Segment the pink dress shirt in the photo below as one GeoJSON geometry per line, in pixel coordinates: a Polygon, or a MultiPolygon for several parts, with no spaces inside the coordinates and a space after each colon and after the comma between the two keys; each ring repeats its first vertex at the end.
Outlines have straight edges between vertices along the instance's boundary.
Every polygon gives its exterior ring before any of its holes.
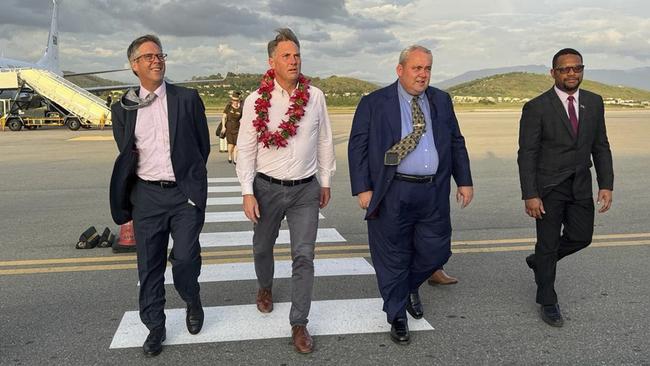
{"type": "MultiPolygon", "coordinates": [[[[166,85],[164,82],[154,92],[158,97],[148,106],[138,109],[135,130],[135,144],[139,154],[137,173],[138,177],[145,180],[156,181],[162,180],[167,181],[176,181],[172,164],[166,92],[166,85]]],[[[150,92],[141,85],[139,94],[140,98],[145,98],[150,92]]]]}

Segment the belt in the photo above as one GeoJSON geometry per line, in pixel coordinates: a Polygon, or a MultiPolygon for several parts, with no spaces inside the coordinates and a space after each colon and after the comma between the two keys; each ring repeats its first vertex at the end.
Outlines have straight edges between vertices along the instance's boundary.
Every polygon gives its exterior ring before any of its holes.
{"type": "Polygon", "coordinates": [[[398,180],[413,183],[429,183],[434,181],[436,176],[435,174],[431,175],[411,175],[399,173],[396,173],[394,177],[395,180],[398,180]]]}
{"type": "Polygon", "coordinates": [[[257,176],[264,180],[265,180],[271,183],[278,184],[284,186],[294,186],[302,184],[311,182],[314,178],[314,176],[313,175],[309,177],[303,179],[295,180],[282,180],[274,178],[262,173],[257,173],[257,176]]]}
{"type": "Polygon", "coordinates": [[[177,186],[177,183],[173,181],[166,181],[162,180],[158,181],[151,181],[138,178],[138,180],[144,183],[158,186],[162,188],[172,188],[177,186]]]}

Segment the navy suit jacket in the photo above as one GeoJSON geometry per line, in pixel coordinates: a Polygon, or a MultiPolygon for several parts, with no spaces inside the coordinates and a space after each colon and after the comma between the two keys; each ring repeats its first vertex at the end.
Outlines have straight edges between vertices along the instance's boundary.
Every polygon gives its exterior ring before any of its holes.
{"type": "MultiPolygon", "coordinates": [[[[210,150],[210,141],[204,105],[196,90],[166,84],[171,158],[174,174],[179,188],[186,196],[200,208],[205,210],[207,197],[207,171],[206,166],[210,150]]],[[[132,219],[132,208],[130,200],[131,190],[137,178],[136,172],[138,155],[135,144],[135,129],[137,114],[137,110],[127,111],[118,102],[112,105],[112,115],[113,133],[119,152],[118,156],[115,162],[110,185],[110,204],[113,220],[119,225],[126,223],[132,219]]]]}
{"type": "MultiPolygon", "coordinates": [[[[366,219],[371,219],[381,214],[378,209],[396,173],[396,166],[384,166],[384,156],[386,151],[401,139],[401,117],[397,85],[397,81],[362,98],[356,110],[352,125],[348,148],[348,155],[352,194],[356,195],[366,191],[373,191],[373,195],[366,214],[366,219]]],[[[439,158],[439,166],[435,178],[440,197],[441,213],[449,215],[450,176],[453,176],[457,186],[472,186],[469,157],[465,145],[465,141],[460,131],[449,94],[433,87],[428,87],[425,92],[430,108],[433,136],[439,158]]]]}

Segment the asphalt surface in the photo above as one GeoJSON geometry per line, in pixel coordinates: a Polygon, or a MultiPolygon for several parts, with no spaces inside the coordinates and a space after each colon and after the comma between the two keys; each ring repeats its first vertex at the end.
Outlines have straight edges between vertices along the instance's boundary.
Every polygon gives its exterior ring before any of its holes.
{"type": "MultiPolygon", "coordinates": [[[[460,113],[458,117],[469,148],[475,185],[475,199],[467,209],[452,208],[454,254],[445,269],[461,279],[457,286],[421,287],[426,319],[435,330],[413,332],[410,346],[393,345],[387,333],[315,335],[315,351],[307,356],[294,353],[288,338],[165,346],[163,353],[154,360],[146,359],[139,347],[116,349],[109,348],[124,312],[137,310],[137,277],[132,254],[115,255],[108,249],[75,250],[78,235],[92,224],[100,231],[106,226],[117,232],[108,209],[108,183],[116,151],[110,130],[71,131],[60,129],[0,133],[0,365],[11,365],[214,364],[253,364],[288,365],[308,363],[354,365],[401,364],[480,365],[650,365],[650,321],[648,317],[650,265],[650,196],[647,192],[650,124],[650,111],[615,111],[606,115],[616,172],[614,202],[611,212],[596,215],[596,236],[593,246],[560,262],[558,266],[557,289],[566,322],[563,328],[551,328],[539,319],[533,275],[523,261],[533,246],[534,224],[522,211],[515,155],[519,112],[460,113]]],[[[350,257],[367,256],[367,238],[361,210],[350,193],[346,153],[351,115],[332,115],[338,170],[333,182],[333,201],[322,212],[321,227],[334,228],[346,239],[338,251],[322,253],[350,257]]],[[[316,277],[313,301],[380,297],[373,275],[316,277]]],[[[254,304],[256,280],[201,283],[204,307],[254,304]]],[[[235,176],[234,170],[214,141],[208,168],[210,178],[235,176]]],[[[219,263],[227,259],[250,261],[245,254],[232,255],[220,248],[205,248],[204,261],[219,263]]],[[[252,230],[250,223],[206,223],[204,232],[252,230]]],[[[273,287],[276,302],[290,301],[290,279],[277,279],[273,287]]],[[[167,287],[167,308],[183,308],[182,302],[171,285],[167,287]]],[[[207,211],[239,211],[240,205],[210,207],[207,211]]],[[[215,117],[210,118],[211,134],[216,126],[215,117]]],[[[238,196],[233,192],[209,197],[238,196]]],[[[229,319],[205,319],[209,322],[229,319]]]]}

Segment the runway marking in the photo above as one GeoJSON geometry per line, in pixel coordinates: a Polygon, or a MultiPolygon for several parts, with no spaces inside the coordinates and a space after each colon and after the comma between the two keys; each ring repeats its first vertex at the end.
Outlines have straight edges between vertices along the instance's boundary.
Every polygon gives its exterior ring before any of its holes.
{"type": "Polygon", "coordinates": [[[113,141],[114,139],[113,135],[109,136],[104,136],[97,135],[93,136],[80,136],[68,139],[66,140],[69,141],[113,141]]]}
{"type": "Polygon", "coordinates": [[[243,201],[242,196],[235,196],[231,197],[226,197],[208,198],[207,201],[206,205],[208,206],[221,205],[242,205],[243,201]]]}
{"type": "MultiPolygon", "coordinates": [[[[227,232],[205,233],[200,234],[199,240],[203,248],[211,247],[245,246],[252,246],[253,232],[252,230],[250,231],[227,232]]],[[[317,229],[316,243],[346,242],[345,238],[334,228],[324,228],[322,229],[317,229]]],[[[283,230],[285,229],[279,231],[278,237],[276,240],[276,244],[286,244],[290,243],[290,237],[289,230],[283,230]]]]}
{"type": "MultiPolygon", "coordinates": [[[[167,334],[165,345],[206,343],[281,338],[291,338],[291,332],[288,319],[291,302],[275,303],[273,312],[266,314],[259,313],[254,304],[208,307],[204,307],[205,322],[200,333],[196,335],[189,335],[185,323],[185,309],[165,309],[167,334]]],[[[382,310],[383,302],[381,298],[370,298],[368,299],[355,299],[312,301],[308,327],[310,334],[315,336],[326,335],[376,333],[389,333],[390,327],[382,310]]],[[[141,322],[137,311],[125,312],[111,343],[110,349],[137,347],[141,347],[148,334],[148,330],[141,322]]],[[[409,316],[409,327],[411,331],[425,331],[434,329],[426,319],[415,320],[409,316]]]]}
{"type": "MultiPolygon", "coordinates": [[[[0,261],[0,267],[28,266],[41,265],[63,264],[86,263],[118,262],[125,261],[136,261],[136,256],[132,254],[120,254],[107,257],[88,257],[58,258],[27,260],[16,260],[0,261]]],[[[637,241],[628,241],[598,242],[592,243],[590,247],[629,246],[650,245],[650,240],[641,240],[637,241]]],[[[250,254],[251,249],[244,250],[204,251],[201,255],[205,257],[225,255],[250,254]]],[[[352,250],[367,249],[369,244],[357,244],[353,245],[326,247],[316,247],[316,251],[339,250],[352,250]]],[[[455,248],[454,253],[469,253],[489,251],[494,248],[455,248]]],[[[527,249],[533,246],[520,246],[502,247],[511,249],[522,248],[527,249]]],[[[289,248],[282,248],[276,247],[275,252],[289,251],[289,248]]],[[[648,234],[629,234],[635,237],[640,237],[650,235],[648,234]]],[[[615,234],[611,237],[621,237],[626,234],[615,234]]]]}
{"type": "MultiPolygon", "coordinates": [[[[536,243],[536,238],[515,238],[511,239],[505,239],[485,240],[463,241],[456,241],[452,242],[452,245],[478,245],[501,244],[531,243],[536,243]]],[[[630,234],[618,234],[596,235],[593,236],[593,240],[621,239],[641,238],[650,237],[650,233],[632,233],[630,234]]]]}
{"type": "Polygon", "coordinates": [[[224,177],[220,178],[208,178],[208,183],[239,183],[239,181],[237,177],[224,177]]]}
{"type": "MultiPolygon", "coordinates": [[[[356,258],[348,258],[314,259],[314,269],[316,277],[344,276],[359,275],[375,275],[374,268],[363,258],[358,257],[356,258]]],[[[245,263],[233,263],[202,265],[199,280],[200,283],[215,282],[219,282],[243,280],[253,280],[257,279],[253,262],[245,263]]],[[[274,278],[291,278],[292,272],[292,260],[275,260],[274,278]]],[[[165,274],[165,284],[173,284],[173,279],[171,269],[168,265],[165,274]]]]}
{"type": "Polygon", "coordinates": [[[241,186],[237,185],[238,186],[208,186],[208,193],[218,193],[237,192],[241,192],[241,186]]]}
{"type": "MultiPolygon", "coordinates": [[[[245,216],[244,211],[226,211],[224,212],[205,212],[205,223],[214,223],[237,222],[246,222],[250,220],[245,216]]],[[[323,215],[319,213],[319,219],[324,219],[323,215]]]]}

